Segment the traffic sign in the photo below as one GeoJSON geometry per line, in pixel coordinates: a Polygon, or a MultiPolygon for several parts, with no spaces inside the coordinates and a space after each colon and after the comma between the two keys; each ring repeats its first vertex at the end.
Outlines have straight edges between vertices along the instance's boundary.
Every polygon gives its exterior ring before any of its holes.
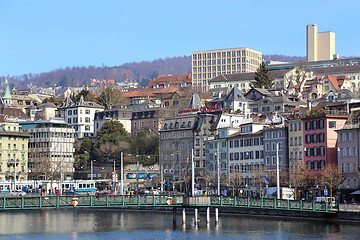
{"type": "Polygon", "coordinates": [[[324,195],[328,195],[328,190],[326,189],[324,189],[324,195]]]}

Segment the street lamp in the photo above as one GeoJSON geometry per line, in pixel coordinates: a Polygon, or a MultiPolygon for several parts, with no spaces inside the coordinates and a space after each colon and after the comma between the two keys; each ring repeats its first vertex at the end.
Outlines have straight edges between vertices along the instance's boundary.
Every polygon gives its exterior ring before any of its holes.
{"type": "Polygon", "coordinates": [[[93,180],[93,162],[97,160],[91,160],[91,180],[93,180]]]}

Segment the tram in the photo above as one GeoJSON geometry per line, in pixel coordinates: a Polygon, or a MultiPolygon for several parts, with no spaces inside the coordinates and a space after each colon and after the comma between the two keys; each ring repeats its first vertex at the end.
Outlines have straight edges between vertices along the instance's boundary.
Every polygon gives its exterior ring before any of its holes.
{"type": "MultiPolygon", "coordinates": [[[[30,180],[28,181],[22,181],[16,182],[16,191],[37,192],[37,191],[41,192],[43,190],[49,191],[49,189],[52,193],[55,189],[59,190],[61,189],[66,192],[93,192],[97,190],[95,185],[96,181],[94,180],[66,180],[61,182],[59,181],[42,180],[38,181],[34,180],[30,180]]],[[[0,193],[8,193],[14,190],[14,182],[0,182],[0,193]]]]}

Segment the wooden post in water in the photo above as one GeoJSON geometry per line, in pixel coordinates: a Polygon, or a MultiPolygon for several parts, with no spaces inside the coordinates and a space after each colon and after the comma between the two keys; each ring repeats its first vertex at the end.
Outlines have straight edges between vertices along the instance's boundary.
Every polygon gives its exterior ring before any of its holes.
{"type": "Polygon", "coordinates": [[[182,211],[182,224],[185,225],[186,223],[186,215],[185,208],[183,208],[182,211]]]}
{"type": "Polygon", "coordinates": [[[217,226],[218,222],[218,208],[215,208],[215,223],[217,226]]]}
{"type": "Polygon", "coordinates": [[[210,207],[207,207],[206,210],[206,223],[209,224],[210,222],[210,207]]]}
{"type": "Polygon", "coordinates": [[[198,223],[198,208],[195,208],[195,225],[199,224],[198,223]]]}
{"type": "Polygon", "coordinates": [[[176,225],[176,207],[173,207],[173,225],[176,225]]]}

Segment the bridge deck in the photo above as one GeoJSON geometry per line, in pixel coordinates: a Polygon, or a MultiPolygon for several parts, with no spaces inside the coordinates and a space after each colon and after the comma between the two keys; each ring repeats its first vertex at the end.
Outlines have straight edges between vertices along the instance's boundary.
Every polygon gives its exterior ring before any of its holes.
{"type": "Polygon", "coordinates": [[[79,208],[124,207],[139,207],[144,206],[169,207],[169,201],[171,198],[171,202],[170,206],[175,207],[232,207],[275,209],[299,211],[328,212],[334,212],[328,205],[327,203],[322,203],[298,201],[270,199],[264,198],[260,199],[241,197],[212,196],[206,197],[201,196],[197,197],[172,196],[154,195],[135,195],[131,196],[111,195],[106,196],[34,196],[0,198],[0,210],[11,209],[33,209],[56,208],[74,208],[74,199],[76,202],[75,207],[79,208]]]}

